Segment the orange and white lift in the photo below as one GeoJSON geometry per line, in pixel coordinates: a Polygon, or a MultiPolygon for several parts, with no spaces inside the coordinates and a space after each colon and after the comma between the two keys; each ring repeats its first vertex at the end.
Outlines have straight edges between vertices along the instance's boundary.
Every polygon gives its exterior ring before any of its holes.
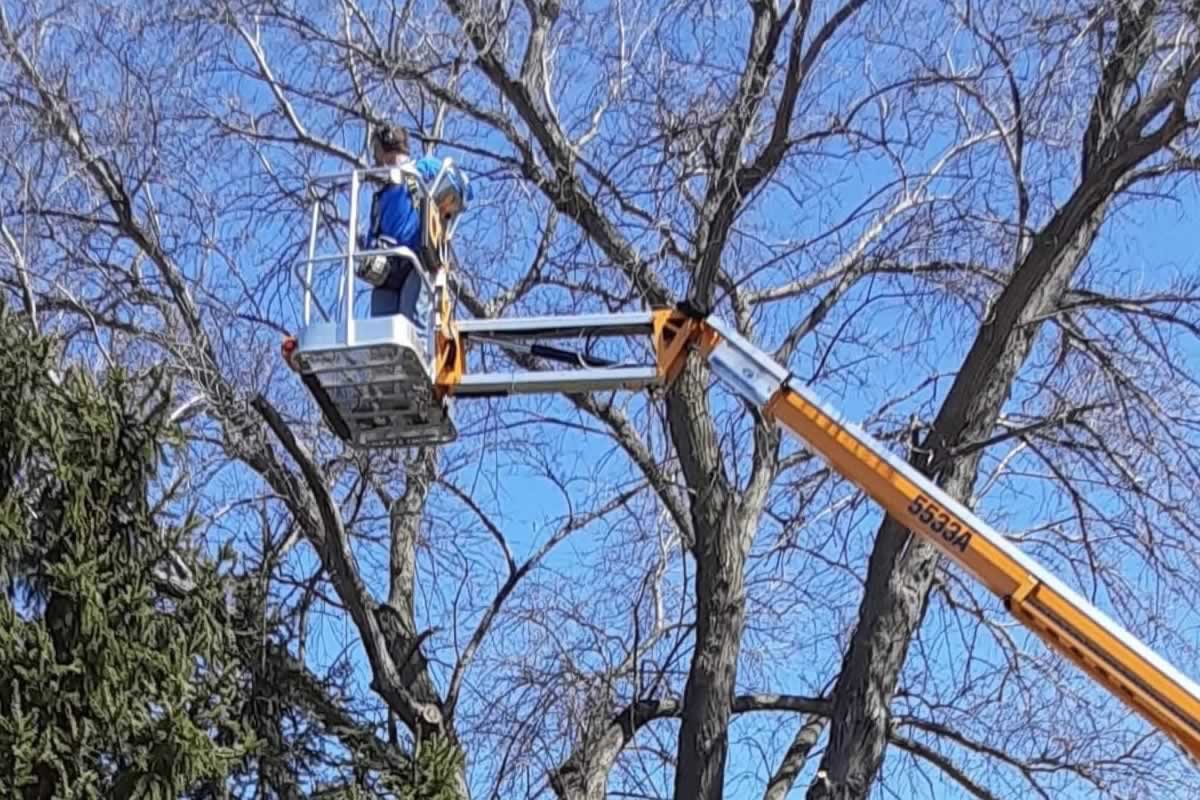
{"type": "Polygon", "coordinates": [[[322,201],[314,201],[308,254],[303,273],[303,328],[283,343],[283,356],[310,389],[331,428],[351,445],[365,449],[451,443],[456,437],[451,403],[458,398],[544,393],[647,389],[671,384],[691,351],[699,352],[720,381],[826,460],[913,533],[926,539],[1001,599],[1019,621],[1178,744],[1191,758],[1200,760],[1200,687],[923,475],[827,405],[783,367],[719,319],[678,308],[625,313],[502,319],[455,320],[448,281],[454,260],[450,247],[455,220],[440,219],[431,200],[439,186],[420,184],[426,232],[424,249],[434,263],[424,264],[409,250],[356,251],[357,196],[366,176],[379,170],[361,170],[320,180],[336,188],[349,186],[349,234],[345,251],[325,257],[316,253],[322,201]],[[355,318],[354,287],[357,261],[380,252],[412,261],[424,276],[433,298],[429,340],[419,341],[410,322],[402,316],[355,318]],[[648,345],[646,363],[618,364],[545,344],[556,339],[641,338],[648,345]],[[473,373],[466,368],[468,351],[490,345],[562,364],[560,368],[473,373]],[[339,264],[338,303],[331,315],[315,298],[313,266],[339,264]],[[313,320],[314,305],[322,318],[313,320]]]}

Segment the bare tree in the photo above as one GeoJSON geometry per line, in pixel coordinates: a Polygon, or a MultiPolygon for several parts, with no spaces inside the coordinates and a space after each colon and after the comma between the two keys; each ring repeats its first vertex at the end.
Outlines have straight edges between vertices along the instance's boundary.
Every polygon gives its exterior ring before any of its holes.
{"type": "MultiPolygon", "coordinates": [[[[366,126],[399,119],[423,145],[469,165],[482,198],[461,231],[458,312],[470,316],[628,309],[683,301],[723,314],[805,380],[848,402],[854,415],[954,495],[997,519],[1019,542],[1187,668],[1197,653],[1176,623],[1195,605],[1195,375],[1185,356],[1198,329],[1196,279],[1151,252],[1139,274],[1108,244],[1128,222],[1193,202],[1199,62],[1194,3],[1019,4],[614,2],[604,15],[579,2],[298,3],[223,0],[180,4],[166,14],[140,5],[0,10],[0,114],[14,133],[0,165],[0,282],[40,324],[65,329],[81,356],[103,363],[166,361],[177,375],[191,438],[186,453],[214,539],[234,543],[288,641],[272,664],[311,697],[311,712],[380,763],[408,764],[410,750],[437,739],[461,753],[460,795],[720,798],[729,786],[779,799],[807,785],[809,797],[865,797],[876,788],[916,797],[947,781],[974,798],[1085,789],[1108,797],[1198,789],[1180,756],[1008,622],[1001,607],[761,418],[716,389],[699,361],[661,398],[597,394],[459,405],[460,444],[401,455],[349,451],[332,438],[275,351],[297,316],[292,269],[303,253],[308,178],[365,163],[366,126]]],[[[302,791],[295,758],[262,768],[271,791],[302,791]]],[[[264,729],[281,753],[291,747],[277,719],[264,729]]]]}
{"type": "MultiPolygon", "coordinates": [[[[1042,459],[1051,456],[1037,438],[1075,438],[1057,429],[1089,429],[1089,413],[1100,406],[1141,407],[1147,424],[1171,427],[1170,412],[1160,414],[1136,381],[1113,363],[1113,353],[1087,335],[1079,336],[1065,307],[1073,279],[1085,260],[1115,199],[1142,181],[1184,167],[1171,148],[1196,121],[1189,118],[1188,107],[1200,70],[1193,9],[1149,2],[1136,7],[1121,5],[1075,21],[1079,35],[1097,37],[1094,87],[1079,151],[1078,178],[1066,198],[1049,203],[1039,227],[1025,171],[1029,117],[1022,109],[1044,104],[1047,99],[1024,91],[1015,76],[1006,44],[962,9],[963,22],[991,54],[988,65],[1006,77],[1008,96],[999,107],[974,80],[946,74],[934,65],[930,75],[963,89],[964,96],[997,124],[1012,169],[1016,198],[1009,251],[1013,264],[1000,293],[991,300],[974,341],[911,461],[960,500],[971,502],[985,446],[1014,437],[1014,430],[1001,428],[1001,415],[1045,321],[1062,324],[1063,347],[1082,346],[1106,393],[1060,392],[1050,414],[1015,431],[1042,459]]],[[[937,552],[888,519],[876,535],[858,622],[834,689],[834,714],[820,779],[810,790],[809,798],[865,796],[880,766],[889,723],[889,710],[908,647],[921,619],[938,560],[937,552]]],[[[1063,490],[1073,493],[1070,474],[1051,460],[1046,466],[1067,482],[1063,490]]],[[[1079,524],[1085,538],[1091,527],[1081,509],[1079,524]]],[[[1071,31],[1070,23],[1054,19],[1049,27],[1071,31]]],[[[1038,380],[1056,383],[1053,369],[1038,380]]],[[[1132,429],[1122,441],[1137,440],[1132,429]]]]}

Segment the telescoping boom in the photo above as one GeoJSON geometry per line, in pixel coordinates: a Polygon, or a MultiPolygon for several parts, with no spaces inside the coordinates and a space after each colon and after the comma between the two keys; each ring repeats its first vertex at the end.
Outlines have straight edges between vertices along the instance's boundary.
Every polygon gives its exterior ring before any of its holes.
{"type": "Polygon", "coordinates": [[[434,294],[428,337],[417,336],[410,321],[400,314],[355,319],[355,275],[360,259],[376,253],[355,251],[355,201],[365,170],[350,175],[351,209],[347,251],[331,256],[316,255],[319,199],[314,202],[308,254],[303,275],[303,329],[283,342],[283,356],[306,384],[336,435],[359,447],[400,447],[418,444],[444,444],[457,437],[451,406],[455,398],[648,388],[667,385],[679,374],[689,353],[699,351],[719,380],[809,447],[911,531],[931,543],[1001,599],[1010,613],[1057,651],[1179,744],[1194,759],[1200,760],[1200,687],[1071,589],[929,479],[823,403],[783,367],[717,318],[682,308],[636,312],[509,319],[454,320],[449,241],[453,226],[442,228],[432,216],[431,188],[422,204],[429,230],[445,232],[424,245],[429,264],[403,246],[386,254],[412,263],[434,294]],[[571,352],[546,342],[569,339],[589,341],[648,336],[653,363],[629,364],[571,352]],[[531,368],[519,371],[474,372],[467,368],[469,349],[498,345],[531,368]],[[317,300],[313,266],[324,263],[339,265],[338,301],[332,313],[317,300]],[[545,369],[540,366],[554,361],[563,367],[545,369]]]}
{"type": "Polygon", "coordinates": [[[718,321],[699,322],[699,337],[715,374],[742,397],[758,405],[778,425],[799,438],[916,535],[933,544],[996,595],[1019,621],[1180,745],[1194,759],[1200,759],[1200,687],[1050,573],[993,528],[904,461],[887,451],[880,442],[845,420],[764,353],[718,321]]]}
{"type": "Polygon", "coordinates": [[[1200,687],[1070,588],[934,483],[823,402],[779,364],[718,319],[694,317],[676,309],[635,314],[472,322],[440,339],[437,387],[447,394],[465,396],[630,387],[669,383],[680,372],[687,352],[698,348],[719,380],[805,444],[915,534],[930,542],[995,594],[1020,622],[1180,745],[1193,759],[1200,759],[1200,687]],[[620,375],[604,367],[557,372],[523,372],[470,376],[463,373],[463,351],[476,331],[493,339],[506,333],[514,341],[589,331],[602,336],[606,327],[625,333],[642,320],[653,337],[658,364],[653,368],[625,368],[620,375]]]}

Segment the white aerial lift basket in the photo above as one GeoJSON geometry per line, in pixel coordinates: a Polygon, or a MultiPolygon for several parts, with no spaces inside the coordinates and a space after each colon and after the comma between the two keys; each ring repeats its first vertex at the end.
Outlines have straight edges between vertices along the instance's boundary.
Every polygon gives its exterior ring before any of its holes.
{"type": "Polygon", "coordinates": [[[322,205],[330,200],[314,191],[307,255],[299,275],[303,289],[302,328],[288,346],[288,363],[298,372],[316,400],[331,428],[343,439],[357,446],[376,447],[442,444],[455,440],[457,433],[450,414],[450,398],[438,397],[434,390],[433,349],[447,287],[445,263],[453,221],[433,247],[438,264],[426,264],[408,247],[358,250],[359,193],[365,179],[378,175],[396,181],[398,171],[408,172],[421,194],[422,214],[430,213],[428,198],[433,197],[446,169],[429,185],[413,167],[360,168],[345,174],[321,176],[313,180],[314,187],[330,187],[335,194],[349,188],[349,217],[345,249],[332,254],[318,254],[322,205]],[[409,262],[424,282],[432,300],[427,339],[422,339],[411,321],[401,314],[356,316],[356,275],[361,261],[377,255],[409,262]],[[319,299],[313,273],[329,265],[340,271],[336,284],[336,301],[330,310],[319,299]]]}

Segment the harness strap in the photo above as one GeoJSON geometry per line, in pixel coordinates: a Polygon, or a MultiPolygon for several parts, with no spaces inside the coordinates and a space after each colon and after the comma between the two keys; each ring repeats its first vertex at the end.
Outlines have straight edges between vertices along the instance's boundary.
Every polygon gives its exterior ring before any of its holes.
{"type": "MultiPolygon", "coordinates": [[[[415,174],[401,167],[402,185],[408,190],[410,201],[417,213],[421,214],[421,196],[420,185],[415,174]]],[[[381,209],[378,200],[379,195],[390,187],[386,184],[375,192],[376,201],[372,203],[369,235],[372,241],[383,239],[380,233],[381,215],[381,209]]]]}

